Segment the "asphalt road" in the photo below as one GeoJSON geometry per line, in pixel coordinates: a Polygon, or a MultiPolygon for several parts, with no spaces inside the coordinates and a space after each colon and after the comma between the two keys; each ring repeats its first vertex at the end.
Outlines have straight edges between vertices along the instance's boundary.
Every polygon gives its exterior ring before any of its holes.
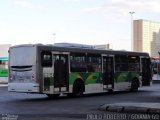
{"type": "MultiPolygon", "coordinates": [[[[140,88],[138,92],[132,92],[134,93],[124,91],[122,92],[117,92],[110,94],[105,93],[101,94],[94,94],[84,95],[83,97],[79,98],[70,98],[66,96],[62,96],[58,98],[52,100],[47,97],[46,95],[36,94],[17,93],[9,92],[7,91],[7,87],[0,87],[0,119],[5,120],[8,118],[8,120],[35,120],[35,119],[39,120],[43,119],[44,120],[50,120],[54,119],[58,120],[61,119],[65,120],[76,119],[97,119],[97,116],[92,116],[94,115],[103,115],[116,114],[118,113],[114,113],[103,111],[98,110],[99,106],[103,104],[120,103],[126,103],[137,102],[141,103],[146,102],[147,104],[160,102],[160,84],[154,84],[150,87],[146,87],[140,88]]],[[[99,119],[104,119],[99,116],[99,119]]],[[[122,115],[125,113],[119,113],[122,115]]],[[[118,117],[117,120],[119,120],[118,117]]]]}

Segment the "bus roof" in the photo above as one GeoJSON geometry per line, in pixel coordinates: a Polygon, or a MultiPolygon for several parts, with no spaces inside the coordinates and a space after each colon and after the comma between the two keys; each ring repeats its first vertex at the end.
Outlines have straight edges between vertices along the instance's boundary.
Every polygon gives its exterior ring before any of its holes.
{"type": "Polygon", "coordinates": [[[145,56],[149,56],[149,54],[144,52],[136,52],[128,51],[124,51],[118,50],[120,51],[116,50],[108,50],[94,49],[83,48],[79,48],[73,47],[74,48],[70,47],[66,47],[52,46],[48,45],[50,46],[43,45],[38,46],[40,47],[40,49],[46,50],[50,50],[64,52],[70,52],[83,53],[98,54],[114,54],[129,55],[138,55],[145,56]]]}
{"type": "Polygon", "coordinates": [[[122,55],[128,55],[143,56],[148,56],[149,58],[149,54],[145,52],[134,52],[130,51],[114,50],[104,50],[93,48],[82,48],[76,47],[78,48],[74,47],[66,47],[51,45],[35,44],[21,44],[23,45],[18,45],[10,47],[10,48],[21,47],[37,47],[39,51],[40,50],[48,50],[64,52],[70,52],[83,53],[98,54],[108,54],[119,55],[117,54],[122,55]]]}

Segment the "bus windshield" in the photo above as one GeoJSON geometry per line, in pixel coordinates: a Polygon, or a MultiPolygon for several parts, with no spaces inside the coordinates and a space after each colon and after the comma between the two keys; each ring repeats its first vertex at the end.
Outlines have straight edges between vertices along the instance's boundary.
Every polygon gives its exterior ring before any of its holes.
{"type": "Polygon", "coordinates": [[[10,49],[10,57],[9,55],[10,59],[10,66],[26,66],[35,65],[36,61],[36,52],[35,54],[36,50],[35,47],[31,46],[22,46],[20,47],[14,47],[10,49]]]}

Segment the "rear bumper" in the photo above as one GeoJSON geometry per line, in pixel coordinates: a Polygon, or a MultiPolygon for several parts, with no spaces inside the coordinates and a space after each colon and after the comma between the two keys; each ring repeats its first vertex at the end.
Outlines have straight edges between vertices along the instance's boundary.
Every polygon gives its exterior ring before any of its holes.
{"type": "Polygon", "coordinates": [[[33,93],[39,93],[39,84],[33,83],[8,83],[8,91],[13,92],[18,92],[33,93]]]}

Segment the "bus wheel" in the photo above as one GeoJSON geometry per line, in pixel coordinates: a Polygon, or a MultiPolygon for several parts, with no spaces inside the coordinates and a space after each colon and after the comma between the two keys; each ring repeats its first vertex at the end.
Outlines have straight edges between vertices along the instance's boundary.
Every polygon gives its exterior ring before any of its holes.
{"type": "Polygon", "coordinates": [[[108,89],[108,93],[113,93],[113,89],[108,89]]]}
{"type": "Polygon", "coordinates": [[[47,94],[48,98],[53,99],[59,97],[60,94],[47,94]]]}
{"type": "Polygon", "coordinates": [[[133,79],[131,84],[131,88],[130,91],[132,92],[136,91],[134,92],[138,91],[139,84],[138,79],[133,79]]]}
{"type": "Polygon", "coordinates": [[[78,81],[75,82],[73,86],[73,96],[76,97],[81,97],[83,94],[84,90],[84,86],[83,82],[78,80],[78,81]]]}

